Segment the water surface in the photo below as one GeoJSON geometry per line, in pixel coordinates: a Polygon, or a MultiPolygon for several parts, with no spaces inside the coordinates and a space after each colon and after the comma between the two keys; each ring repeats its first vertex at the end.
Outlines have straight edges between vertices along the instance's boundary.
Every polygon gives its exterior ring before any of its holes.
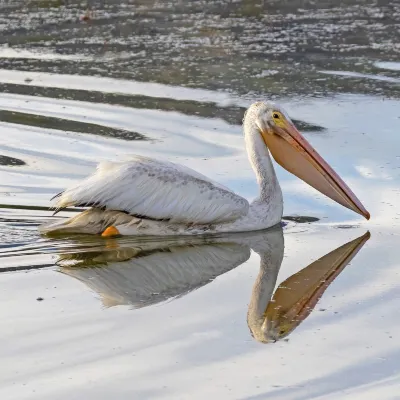
{"type": "Polygon", "coordinates": [[[349,399],[354,397],[396,399],[399,382],[399,276],[398,269],[400,152],[399,139],[400,123],[398,26],[400,11],[396,2],[326,2],[221,2],[213,1],[175,4],[164,2],[92,2],[93,14],[89,22],[78,20],[85,12],[78,3],[56,1],[29,3],[15,1],[4,5],[1,10],[0,85],[0,225],[1,373],[0,395],[5,399],[104,399],[115,398],[161,399],[196,398],[247,399],[349,399]],[[284,194],[286,219],[283,228],[259,233],[173,241],[140,241],[130,238],[107,240],[98,237],[70,236],[50,239],[39,235],[36,227],[47,219],[75,216],[76,210],[67,210],[51,217],[50,197],[91,173],[100,160],[128,159],[130,154],[141,154],[183,163],[237,191],[250,200],[257,196],[257,186],[245,153],[240,123],[245,109],[253,100],[275,98],[286,108],[300,130],[355,191],[373,217],[368,221],[337,205],[277,166],[277,172],[284,194]]]}

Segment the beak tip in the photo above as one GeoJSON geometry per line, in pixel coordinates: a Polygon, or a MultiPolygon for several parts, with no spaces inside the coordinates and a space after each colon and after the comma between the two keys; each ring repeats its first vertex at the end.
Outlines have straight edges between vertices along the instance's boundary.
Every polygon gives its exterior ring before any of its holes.
{"type": "Polygon", "coordinates": [[[368,220],[370,220],[370,214],[367,210],[364,214],[364,217],[368,220]]]}

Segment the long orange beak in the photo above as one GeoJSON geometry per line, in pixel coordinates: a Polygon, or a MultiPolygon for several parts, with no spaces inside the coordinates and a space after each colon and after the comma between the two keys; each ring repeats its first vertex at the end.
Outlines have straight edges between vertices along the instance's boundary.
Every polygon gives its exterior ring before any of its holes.
{"type": "Polygon", "coordinates": [[[291,122],[286,120],[280,122],[279,126],[274,125],[267,131],[262,130],[261,133],[264,140],[271,153],[278,164],[313,187],[333,200],[363,216],[368,220],[371,216],[352,191],[340,177],[318,153],[302,135],[291,122]]]}

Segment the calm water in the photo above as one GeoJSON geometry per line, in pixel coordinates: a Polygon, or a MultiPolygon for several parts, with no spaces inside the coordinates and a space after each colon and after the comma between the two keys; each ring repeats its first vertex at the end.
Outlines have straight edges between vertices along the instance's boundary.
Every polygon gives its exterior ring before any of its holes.
{"type": "Polygon", "coordinates": [[[394,1],[345,1],[339,8],[334,1],[222,1],[186,2],[120,1],[91,2],[92,20],[85,22],[79,20],[86,10],[76,1],[2,2],[0,9],[0,299],[1,344],[0,397],[8,400],[39,399],[202,399],[206,397],[225,399],[397,399],[400,382],[400,312],[399,244],[400,228],[400,6],[394,1]],[[280,101],[309,140],[350,185],[372,215],[370,222],[339,206],[277,167],[285,201],[285,223],[282,229],[201,239],[164,241],[73,236],[54,239],[38,236],[37,226],[46,220],[74,215],[74,209],[51,216],[49,198],[93,171],[99,160],[126,159],[133,153],[169,159],[190,166],[252,200],[257,194],[257,186],[244,149],[240,123],[245,108],[254,101],[269,98],[280,101]]]}

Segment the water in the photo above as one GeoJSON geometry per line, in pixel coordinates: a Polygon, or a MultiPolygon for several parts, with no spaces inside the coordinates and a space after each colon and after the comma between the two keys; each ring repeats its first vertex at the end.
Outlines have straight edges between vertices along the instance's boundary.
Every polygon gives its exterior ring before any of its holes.
{"type": "Polygon", "coordinates": [[[297,2],[146,2],[92,2],[93,18],[87,22],[78,21],[85,11],[79,3],[54,1],[31,3],[12,1],[1,5],[0,86],[0,280],[2,360],[0,394],[3,399],[67,399],[125,397],[144,399],[212,398],[241,399],[349,399],[354,397],[396,399],[399,383],[399,282],[398,263],[400,155],[398,133],[400,128],[399,5],[392,1],[367,2],[297,2]],[[258,190],[244,150],[240,123],[246,106],[262,98],[275,98],[286,108],[304,134],[355,191],[373,217],[368,221],[337,205],[280,168],[276,169],[284,193],[286,222],[282,230],[184,241],[140,241],[130,238],[106,240],[96,237],[74,236],[52,239],[39,236],[37,226],[46,220],[74,215],[75,210],[66,210],[51,218],[50,197],[90,173],[100,160],[126,159],[133,153],[169,159],[190,166],[252,200],[258,190]]]}

